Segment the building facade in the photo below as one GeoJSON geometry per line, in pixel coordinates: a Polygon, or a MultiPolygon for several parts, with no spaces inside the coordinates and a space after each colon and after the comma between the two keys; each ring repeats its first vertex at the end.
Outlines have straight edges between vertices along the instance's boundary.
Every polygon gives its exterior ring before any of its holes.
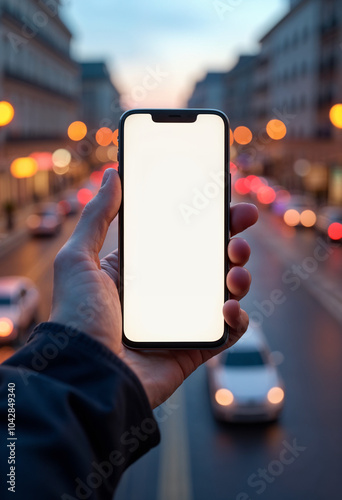
{"type": "Polygon", "coordinates": [[[14,179],[9,172],[11,162],[17,157],[27,156],[36,151],[52,152],[67,143],[67,126],[79,116],[80,102],[80,88],[79,65],[71,58],[69,50],[72,34],[60,18],[59,11],[60,6],[58,0],[0,0],[0,100],[7,100],[14,106],[15,116],[11,123],[0,130],[0,203],[10,198],[18,205],[26,204],[34,198],[46,196],[54,190],[54,172],[40,171],[32,179],[14,179]]]}
{"type": "Polygon", "coordinates": [[[83,120],[87,125],[89,130],[95,131],[104,126],[115,130],[118,126],[119,120],[122,113],[120,102],[120,94],[112,81],[106,64],[101,61],[96,62],[81,62],[82,88],[82,112],[83,120]]]}

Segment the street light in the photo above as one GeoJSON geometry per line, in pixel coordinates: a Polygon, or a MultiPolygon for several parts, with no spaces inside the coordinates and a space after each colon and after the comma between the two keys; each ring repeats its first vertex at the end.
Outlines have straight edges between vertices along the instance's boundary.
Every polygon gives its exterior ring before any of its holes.
{"type": "Polygon", "coordinates": [[[270,138],[275,140],[279,140],[285,137],[285,136],[287,132],[286,125],[280,120],[276,119],[272,119],[267,123],[266,127],[266,131],[270,138]]]}
{"type": "Polygon", "coordinates": [[[15,113],[13,107],[9,102],[5,101],[0,101],[0,126],[5,126],[9,124],[13,119],[15,113]]]}
{"type": "Polygon", "coordinates": [[[21,157],[23,158],[18,158],[13,161],[10,168],[11,173],[13,177],[18,178],[27,178],[31,177],[35,175],[38,169],[38,163],[34,158],[30,157],[21,157]]]}
{"type": "Polygon", "coordinates": [[[335,106],[334,104],[330,110],[329,115],[329,116],[331,123],[337,128],[342,128],[342,104],[335,104],[335,106]]]}

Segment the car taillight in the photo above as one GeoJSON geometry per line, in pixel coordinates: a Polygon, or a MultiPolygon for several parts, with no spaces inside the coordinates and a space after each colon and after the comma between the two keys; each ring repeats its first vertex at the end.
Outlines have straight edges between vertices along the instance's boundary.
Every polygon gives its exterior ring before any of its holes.
{"type": "Polygon", "coordinates": [[[335,223],[330,224],[328,228],[328,235],[331,239],[336,241],[340,239],[342,239],[342,224],[337,222],[333,222],[335,223]]]}

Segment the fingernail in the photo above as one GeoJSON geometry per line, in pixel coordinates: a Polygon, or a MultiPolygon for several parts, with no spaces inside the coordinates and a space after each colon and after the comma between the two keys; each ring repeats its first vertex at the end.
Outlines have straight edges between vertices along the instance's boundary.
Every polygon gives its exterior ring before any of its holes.
{"type": "Polygon", "coordinates": [[[107,181],[110,176],[111,172],[112,169],[106,169],[103,175],[102,181],[101,183],[101,187],[103,187],[107,181]]]}

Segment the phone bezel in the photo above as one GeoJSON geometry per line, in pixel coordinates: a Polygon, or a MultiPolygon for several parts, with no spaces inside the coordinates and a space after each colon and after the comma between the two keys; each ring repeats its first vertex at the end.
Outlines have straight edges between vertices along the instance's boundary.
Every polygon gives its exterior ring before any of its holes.
{"type": "MultiPolygon", "coordinates": [[[[225,131],[224,138],[225,180],[224,187],[225,191],[224,195],[225,205],[224,218],[225,222],[224,249],[224,255],[227,255],[227,248],[230,237],[230,210],[231,194],[230,159],[229,143],[230,127],[228,118],[223,112],[215,109],[202,109],[198,108],[180,109],[155,109],[132,109],[127,111],[121,116],[119,124],[119,134],[118,139],[119,149],[118,153],[119,165],[118,171],[120,176],[122,187],[122,199],[119,214],[118,238],[119,242],[119,282],[118,286],[122,315],[122,336],[123,344],[128,347],[134,349],[211,349],[218,348],[227,343],[229,339],[229,326],[224,321],[224,330],[221,338],[216,341],[200,342],[165,342],[161,341],[155,342],[139,342],[133,341],[126,337],[124,330],[124,285],[120,278],[123,274],[124,264],[124,193],[124,126],[126,118],[133,114],[150,114],[158,119],[154,121],[169,122],[194,122],[193,117],[199,114],[214,114],[220,116],[224,123],[225,131]]],[[[228,256],[225,262],[225,274],[223,278],[224,294],[225,302],[229,297],[229,293],[226,284],[226,276],[229,270],[228,256]]]]}

